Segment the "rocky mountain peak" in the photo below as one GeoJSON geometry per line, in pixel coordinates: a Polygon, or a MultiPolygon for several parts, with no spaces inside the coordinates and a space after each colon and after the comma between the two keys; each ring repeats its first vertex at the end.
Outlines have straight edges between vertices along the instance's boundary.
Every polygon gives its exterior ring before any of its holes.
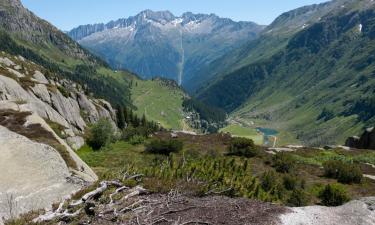
{"type": "Polygon", "coordinates": [[[23,8],[22,4],[20,0],[1,0],[0,3],[0,11],[5,9],[14,8],[23,8]]]}
{"type": "Polygon", "coordinates": [[[175,17],[170,11],[158,11],[147,10],[143,11],[136,16],[138,18],[151,20],[159,22],[167,22],[171,21],[176,18],[175,17]]]}

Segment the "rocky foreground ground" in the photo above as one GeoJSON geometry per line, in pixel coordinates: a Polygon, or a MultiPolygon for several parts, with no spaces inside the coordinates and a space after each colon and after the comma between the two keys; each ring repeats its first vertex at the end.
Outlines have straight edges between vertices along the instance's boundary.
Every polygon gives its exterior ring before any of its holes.
{"type": "Polygon", "coordinates": [[[296,208],[289,208],[275,204],[241,198],[232,198],[221,196],[210,196],[202,198],[185,196],[173,190],[167,194],[153,194],[139,186],[129,188],[116,181],[102,182],[98,188],[85,194],[80,199],[61,203],[59,207],[56,206],[54,211],[50,211],[33,220],[44,224],[92,224],[96,225],[117,224],[127,224],[131,225],[148,224],[175,225],[198,224],[215,225],[219,224],[242,225],[335,225],[368,225],[375,224],[375,196],[352,201],[342,206],[336,207],[330,207],[315,206],[296,208]]]}

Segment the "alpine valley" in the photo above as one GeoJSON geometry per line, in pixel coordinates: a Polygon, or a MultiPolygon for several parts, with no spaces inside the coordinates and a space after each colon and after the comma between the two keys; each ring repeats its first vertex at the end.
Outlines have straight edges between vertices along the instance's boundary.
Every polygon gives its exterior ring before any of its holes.
{"type": "MultiPolygon", "coordinates": [[[[134,16],[105,23],[85,25],[63,32],[49,22],[40,18],[24,6],[20,0],[0,0],[0,225],[64,225],[79,224],[106,225],[110,224],[148,225],[231,224],[288,225],[375,225],[375,2],[371,0],[333,0],[292,10],[279,16],[270,24],[265,26],[250,22],[238,22],[212,14],[196,14],[188,12],[177,17],[168,11],[145,10],[134,16]]],[[[36,1],[25,1],[25,5],[37,7],[36,1]]],[[[99,0],[89,4],[106,5],[99,0]]],[[[56,11],[57,1],[52,3],[56,11]]],[[[91,10],[88,4],[84,10],[91,10]]]]}

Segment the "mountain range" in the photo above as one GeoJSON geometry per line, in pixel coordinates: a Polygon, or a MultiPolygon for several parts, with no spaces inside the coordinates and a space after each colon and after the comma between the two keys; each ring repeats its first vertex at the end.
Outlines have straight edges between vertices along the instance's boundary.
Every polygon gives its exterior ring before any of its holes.
{"type": "MultiPolygon", "coordinates": [[[[196,86],[191,82],[199,71],[216,59],[248,41],[256,38],[258,34],[264,27],[251,22],[235,22],[229,19],[219,17],[213,14],[195,14],[188,12],[178,17],[167,11],[155,12],[147,9],[135,16],[110,22],[106,24],[83,25],[71,30],[68,35],[85,47],[103,58],[115,69],[127,69],[138,74],[143,78],[162,77],[176,80],[180,84],[187,87],[196,86]]],[[[198,77],[207,81],[210,77],[198,77]]]]}

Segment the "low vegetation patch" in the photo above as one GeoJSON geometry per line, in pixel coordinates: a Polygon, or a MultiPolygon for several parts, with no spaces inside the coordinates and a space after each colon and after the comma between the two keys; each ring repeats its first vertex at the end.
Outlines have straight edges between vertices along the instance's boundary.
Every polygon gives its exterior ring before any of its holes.
{"type": "Polygon", "coordinates": [[[249,158],[257,156],[259,153],[259,151],[255,145],[253,141],[254,140],[243,138],[238,138],[236,137],[231,140],[228,150],[228,154],[231,155],[247,157],[249,158]]]}
{"type": "Polygon", "coordinates": [[[325,176],[330,178],[334,178],[338,180],[338,182],[347,184],[356,183],[361,183],[363,176],[360,168],[356,165],[339,161],[329,160],[331,161],[328,161],[323,164],[324,168],[324,172],[325,176]]]}
{"type": "Polygon", "coordinates": [[[183,143],[181,141],[177,140],[167,140],[153,139],[147,144],[146,145],[146,152],[149,153],[158,154],[167,155],[181,151],[183,147],[183,143]]]}
{"type": "Polygon", "coordinates": [[[273,157],[272,161],[272,165],[276,170],[277,172],[284,173],[288,173],[292,171],[295,167],[296,162],[290,154],[282,152],[283,153],[278,153],[273,157]]]}
{"type": "MultiPolygon", "coordinates": [[[[96,171],[101,178],[108,179],[117,179],[125,173],[134,174],[142,174],[142,183],[146,189],[159,193],[167,193],[172,189],[180,191],[185,194],[196,196],[217,195],[225,195],[231,197],[240,197],[251,198],[293,206],[302,206],[322,203],[324,195],[320,194],[327,184],[336,184],[333,180],[324,176],[324,170],[319,165],[301,163],[301,158],[317,157],[322,152],[313,150],[300,150],[296,152],[280,153],[274,156],[265,152],[261,147],[257,147],[259,153],[252,157],[245,157],[242,151],[253,144],[248,140],[233,138],[224,134],[197,135],[177,134],[177,137],[172,138],[171,133],[163,131],[153,134],[153,139],[146,139],[144,144],[133,145],[130,141],[125,142],[121,141],[108,145],[104,151],[94,151],[87,147],[78,151],[79,155],[96,171]],[[236,155],[227,154],[230,148],[239,149],[241,154],[236,155]],[[175,148],[174,142],[182,142],[182,147],[175,148]]],[[[354,197],[369,196],[375,194],[375,183],[367,179],[361,183],[354,183],[342,185],[354,197]]],[[[335,151],[324,151],[331,157],[335,151]]]]}
{"type": "Polygon", "coordinates": [[[319,194],[319,198],[321,199],[323,205],[328,206],[338,206],[343,204],[349,201],[351,199],[350,198],[344,186],[337,184],[327,184],[322,190],[319,194]]]}

